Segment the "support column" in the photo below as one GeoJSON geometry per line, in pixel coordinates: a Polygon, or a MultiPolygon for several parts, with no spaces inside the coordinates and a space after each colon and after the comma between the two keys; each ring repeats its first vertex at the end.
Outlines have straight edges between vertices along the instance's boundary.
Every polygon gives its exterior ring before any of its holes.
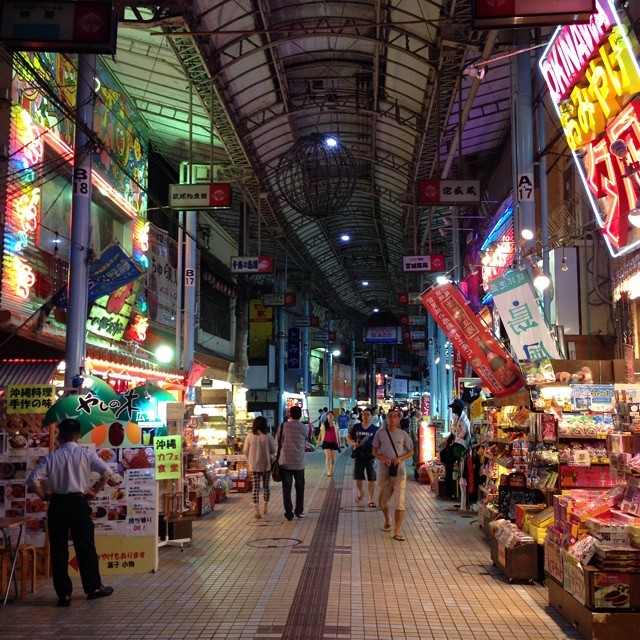
{"type": "Polygon", "coordinates": [[[73,189],[71,215],[71,235],[67,303],[67,330],[65,354],[66,365],[65,378],[65,386],[72,386],[72,380],[83,373],[86,350],[86,327],[88,311],[88,290],[92,240],[91,210],[92,196],[92,151],[86,131],[93,131],[95,72],[96,56],[92,54],[83,54],[78,56],[78,73],[76,97],[76,117],[74,162],[72,183],[73,189]]]}
{"type": "MultiPolygon", "coordinates": [[[[285,307],[279,305],[277,314],[278,320],[277,334],[278,338],[278,348],[277,352],[278,364],[278,386],[277,413],[278,425],[284,421],[285,417],[285,403],[284,399],[285,391],[285,372],[286,350],[286,339],[287,335],[285,307]]],[[[286,282],[285,278],[281,276],[279,280],[279,285],[280,293],[286,293],[286,282]]]]}
{"type": "Polygon", "coordinates": [[[431,408],[431,417],[439,415],[438,388],[438,369],[435,363],[436,353],[436,324],[432,316],[428,313],[427,318],[428,354],[429,378],[429,388],[431,408]]]}
{"type": "Polygon", "coordinates": [[[357,400],[357,373],[355,352],[356,346],[356,340],[354,334],[351,341],[351,403],[349,408],[355,407],[357,400]]]}
{"type": "MultiPolygon", "coordinates": [[[[304,326],[302,333],[302,364],[303,386],[303,390],[307,397],[308,397],[311,391],[310,376],[310,360],[309,337],[309,326],[304,326]]],[[[308,294],[304,294],[303,305],[303,313],[306,318],[310,318],[310,303],[308,294]]]]}
{"type": "MultiPolygon", "coordinates": [[[[194,353],[196,332],[195,328],[196,322],[196,264],[197,248],[196,244],[197,230],[197,211],[185,211],[184,276],[183,282],[184,290],[183,333],[183,347],[182,368],[187,372],[192,364],[194,353]]],[[[188,389],[189,399],[193,399],[192,390],[188,389]]]]}
{"type": "MultiPolygon", "coordinates": [[[[328,408],[333,412],[333,363],[332,346],[330,341],[325,342],[325,361],[328,362],[327,379],[327,386],[329,401],[328,408]]],[[[333,330],[333,321],[329,319],[327,327],[330,334],[333,330]]]]}
{"type": "Polygon", "coordinates": [[[440,360],[438,364],[439,380],[439,392],[440,414],[441,418],[445,421],[445,425],[447,424],[448,420],[449,388],[447,388],[446,351],[446,337],[443,331],[437,326],[437,341],[440,360]]]}
{"type": "MultiPolygon", "coordinates": [[[[519,234],[514,238],[516,243],[522,241],[522,246],[525,253],[535,249],[536,245],[535,194],[533,155],[533,136],[531,55],[527,53],[522,53],[513,57],[515,62],[517,89],[516,102],[516,127],[514,132],[516,151],[515,181],[517,190],[514,194],[514,214],[517,218],[518,224],[514,225],[519,234]],[[526,229],[532,231],[534,235],[533,239],[527,240],[522,239],[520,234],[526,229]]],[[[517,29],[517,43],[521,49],[531,46],[529,29],[517,29]]]]}

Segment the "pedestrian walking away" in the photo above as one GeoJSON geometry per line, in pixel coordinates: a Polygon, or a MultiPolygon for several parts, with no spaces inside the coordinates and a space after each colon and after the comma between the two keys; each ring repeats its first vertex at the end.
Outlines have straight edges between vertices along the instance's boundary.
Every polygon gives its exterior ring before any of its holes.
{"type": "Polygon", "coordinates": [[[254,419],[252,426],[252,432],[246,436],[243,447],[243,454],[247,457],[252,484],[252,501],[256,519],[261,519],[260,502],[260,490],[262,484],[263,498],[262,514],[267,515],[270,493],[270,476],[271,466],[276,454],[276,444],[274,438],[269,434],[268,422],[264,416],[259,416],[254,419]]]}
{"type": "Polygon", "coordinates": [[[73,587],[68,571],[69,557],[68,539],[71,534],[84,592],[90,600],[111,595],[114,588],[102,584],[94,536],[94,525],[91,515],[92,510],[89,502],[101,491],[112,472],[109,466],[93,451],[77,444],[81,434],[81,426],[78,420],[69,418],[61,421],[58,426],[60,447],[44,457],[27,479],[27,488],[49,504],[47,517],[53,585],[58,597],[58,606],[70,606],[73,587]],[[97,484],[90,489],[90,478],[92,471],[100,475],[97,484]]]}
{"type": "Polygon", "coordinates": [[[300,422],[302,414],[301,407],[295,405],[290,408],[290,420],[281,424],[276,435],[276,441],[280,442],[280,435],[282,431],[282,445],[279,462],[282,479],[282,488],[284,512],[285,519],[289,521],[293,520],[294,516],[300,518],[304,517],[305,463],[305,447],[307,432],[307,427],[300,422]],[[295,508],[292,502],[292,488],[295,483],[295,508]]]}

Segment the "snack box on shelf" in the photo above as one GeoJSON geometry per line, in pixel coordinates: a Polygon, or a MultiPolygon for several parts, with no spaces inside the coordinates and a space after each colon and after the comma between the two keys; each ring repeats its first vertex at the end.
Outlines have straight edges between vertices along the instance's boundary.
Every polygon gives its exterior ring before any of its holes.
{"type": "Polygon", "coordinates": [[[605,518],[597,518],[591,517],[586,519],[585,523],[589,533],[603,544],[617,545],[618,544],[629,544],[629,533],[630,529],[629,525],[620,522],[615,520],[611,517],[605,518]]]}
{"type": "Polygon", "coordinates": [[[525,515],[534,515],[539,513],[547,506],[544,504],[529,505],[519,504],[515,504],[515,520],[516,524],[520,529],[524,529],[525,519],[525,515]]]}

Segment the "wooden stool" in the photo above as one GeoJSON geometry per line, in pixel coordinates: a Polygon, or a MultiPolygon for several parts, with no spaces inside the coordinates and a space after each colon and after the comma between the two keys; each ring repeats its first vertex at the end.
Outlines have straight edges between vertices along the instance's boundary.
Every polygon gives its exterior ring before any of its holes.
{"type": "MultiPolygon", "coordinates": [[[[29,544],[22,544],[18,550],[18,556],[16,566],[15,577],[20,579],[20,591],[19,598],[24,599],[27,592],[27,583],[29,570],[31,575],[31,592],[36,593],[37,575],[37,559],[36,546],[29,544]]],[[[11,568],[11,556],[8,549],[2,549],[0,556],[0,587],[4,593],[8,586],[8,581],[11,568]]]]}

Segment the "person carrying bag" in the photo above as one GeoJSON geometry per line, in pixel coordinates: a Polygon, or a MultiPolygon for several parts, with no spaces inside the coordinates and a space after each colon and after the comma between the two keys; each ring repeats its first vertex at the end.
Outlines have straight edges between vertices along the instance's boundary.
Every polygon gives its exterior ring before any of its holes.
{"type": "Polygon", "coordinates": [[[282,446],[283,430],[281,425],[280,431],[277,443],[277,451],[276,456],[272,464],[271,469],[271,477],[274,482],[281,482],[282,479],[279,462],[282,446]]]}

